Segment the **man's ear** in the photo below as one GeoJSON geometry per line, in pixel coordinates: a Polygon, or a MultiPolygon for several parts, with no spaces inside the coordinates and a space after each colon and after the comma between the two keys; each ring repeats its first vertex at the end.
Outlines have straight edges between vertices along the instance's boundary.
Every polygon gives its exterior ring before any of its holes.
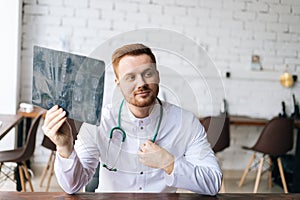
{"type": "Polygon", "coordinates": [[[118,88],[120,84],[120,83],[119,79],[115,78],[115,83],[117,86],[118,88]]]}
{"type": "Polygon", "coordinates": [[[160,77],[158,69],[157,71],[158,81],[158,85],[160,82],[160,77]]]}

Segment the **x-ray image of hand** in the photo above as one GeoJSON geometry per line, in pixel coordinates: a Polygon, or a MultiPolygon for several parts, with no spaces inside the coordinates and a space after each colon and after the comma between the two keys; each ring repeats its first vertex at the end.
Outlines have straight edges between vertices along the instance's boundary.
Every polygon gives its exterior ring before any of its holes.
{"type": "Polygon", "coordinates": [[[32,103],[43,108],[48,109],[55,105],[58,105],[66,111],[68,117],[75,120],[92,124],[99,124],[100,120],[101,110],[103,98],[105,66],[103,61],[69,53],[36,46],[34,47],[33,66],[33,70],[32,103]]]}

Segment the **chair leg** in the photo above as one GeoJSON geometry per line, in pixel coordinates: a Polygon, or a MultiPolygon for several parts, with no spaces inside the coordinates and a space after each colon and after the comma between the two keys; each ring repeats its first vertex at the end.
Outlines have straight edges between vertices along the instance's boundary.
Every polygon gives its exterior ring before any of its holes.
{"type": "Polygon", "coordinates": [[[46,165],[43,171],[42,176],[40,182],[40,187],[42,187],[44,180],[48,171],[49,170],[52,159],[52,154],[53,156],[52,150],[46,165]]]}
{"type": "Polygon", "coordinates": [[[0,176],[1,174],[2,170],[1,172],[2,167],[2,163],[0,161],[0,176]]]}
{"type": "Polygon", "coordinates": [[[221,192],[221,193],[225,193],[226,191],[225,192],[225,187],[224,176],[222,179],[221,192]]]}
{"type": "Polygon", "coordinates": [[[286,193],[288,193],[288,191],[285,178],[283,170],[282,163],[280,157],[278,157],[277,160],[278,165],[279,169],[282,182],[285,194],[286,193]]]}
{"type": "Polygon", "coordinates": [[[31,192],[34,192],[33,185],[32,184],[30,175],[28,171],[27,165],[26,165],[25,161],[22,162],[23,164],[25,175],[29,184],[29,185],[31,192]]]}
{"type": "Polygon", "coordinates": [[[48,192],[51,181],[51,179],[54,173],[54,169],[55,157],[55,153],[54,150],[51,154],[53,158],[50,169],[50,171],[47,184],[46,189],[45,191],[48,192]]]}
{"type": "Polygon", "coordinates": [[[26,192],[26,188],[25,181],[24,177],[23,170],[22,166],[19,164],[18,165],[20,179],[22,190],[22,192],[26,192]]]}
{"type": "Polygon", "coordinates": [[[262,156],[260,160],[260,164],[258,170],[256,179],[254,188],[253,193],[257,193],[258,188],[259,184],[262,171],[263,167],[264,160],[264,156],[262,156]]]}
{"type": "Polygon", "coordinates": [[[269,169],[268,170],[269,178],[268,182],[269,180],[269,189],[273,188],[272,187],[272,172],[271,168],[273,164],[272,163],[271,157],[269,156],[268,155],[269,161],[269,169]]]}
{"type": "Polygon", "coordinates": [[[256,155],[256,153],[253,153],[252,156],[251,156],[246,168],[243,174],[239,183],[239,187],[241,187],[242,186],[247,175],[254,159],[256,155]]]}

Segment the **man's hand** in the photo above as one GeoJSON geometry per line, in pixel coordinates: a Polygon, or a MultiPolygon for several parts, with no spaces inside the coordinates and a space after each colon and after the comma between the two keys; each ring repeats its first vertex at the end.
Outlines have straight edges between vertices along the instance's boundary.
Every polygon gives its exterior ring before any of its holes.
{"type": "Polygon", "coordinates": [[[138,154],[140,158],[140,162],[147,166],[154,168],[159,168],[164,170],[167,174],[171,174],[173,172],[174,164],[174,156],[167,151],[163,148],[157,145],[148,139],[144,144],[143,143],[138,151],[138,154]]]}
{"type": "Polygon", "coordinates": [[[61,108],[60,108],[56,105],[51,108],[51,109],[47,111],[46,115],[42,129],[45,135],[49,137],[52,141],[52,142],[56,144],[57,150],[58,153],[63,157],[68,158],[72,152],[73,150],[73,137],[71,131],[70,125],[67,123],[66,119],[66,112],[61,108]]]}

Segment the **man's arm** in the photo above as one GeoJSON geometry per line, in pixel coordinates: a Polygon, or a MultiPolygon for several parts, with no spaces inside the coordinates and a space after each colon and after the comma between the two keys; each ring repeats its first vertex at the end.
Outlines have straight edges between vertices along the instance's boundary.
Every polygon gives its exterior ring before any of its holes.
{"type": "Polygon", "coordinates": [[[90,145],[94,143],[96,135],[96,127],[91,125],[83,124],[78,135],[78,139],[76,141],[74,146],[75,150],[72,151],[71,155],[67,158],[62,157],[57,153],[56,155],[55,168],[55,173],[59,184],[65,192],[71,194],[77,192],[85,186],[89,181],[95,172],[95,170],[99,161],[98,151],[95,145],[90,145]],[[89,143],[85,142],[90,141],[89,143]]]}

